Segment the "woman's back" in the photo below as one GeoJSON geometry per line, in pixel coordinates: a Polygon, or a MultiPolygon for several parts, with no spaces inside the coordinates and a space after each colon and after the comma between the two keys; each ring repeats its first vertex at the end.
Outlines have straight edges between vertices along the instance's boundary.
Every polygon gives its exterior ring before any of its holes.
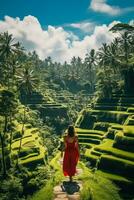
{"type": "Polygon", "coordinates": [[[78,139],[78,138],[75,133],[75,130],[73,126],[69,126],[67,134],[68,135],[64,137],[64,141],[65,149],[63,161],[63,172],[65,176],[69,176],[70,177],[70,181],[72,180],[72,176],[74,176],[76,172],[76,167],[79,157],[78,139]]]}
{"type": "Polygon", "coordinates": [[[71,137],[67,136],[65,140],[66,142],[66,149],[70,149],[71,148],[72,149],[76,147],[76,137],[71,137]]]}

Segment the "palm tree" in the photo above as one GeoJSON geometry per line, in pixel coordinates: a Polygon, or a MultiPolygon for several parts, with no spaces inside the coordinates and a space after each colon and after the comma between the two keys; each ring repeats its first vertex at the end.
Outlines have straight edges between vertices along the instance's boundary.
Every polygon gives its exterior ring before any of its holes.
{"type": "Polygon", "coordinates": [[[26,106],[28,102],[28,98],[32,93],[32,92],[36,87],[38,83],[38,80],[36,76],[35,78],[34,71],[30,69],[31,65],[31,63],[25,63],[22,70],[19,73],[16,77],[18,82],[18,87],[22,94],[23,94],[24,100],[24,108],[23,117],[22,132],[20,140],[20,142],[18,154],[19,156],[22,144],[22,140],[24,133],[25,126],[26,120],[26,114],[27,106],[26,106]]]}
{"type": "Polygon", "coordinates": [[[105,43],[103,43],[101,48],[100,48],[98,52],[99,64],[101,67],[106,68],[104,67],[109,65],[109,45],[108,45],[105,43]]]}
{"type": "Polygon", "coordinates": [[[16,110],[17,104],[17,103],[14,93],[8,90],[4,90],[6,89],[0,91],[0,114],[4,119],[4,123],[3,132],[1,129],[0,136],[2,152],[2,158],[3,172],[3,176],[6,176],[6,172],[5,155],[5,140],[7,131],[8,121],[10,117],[14,115],[16,110]]]}
{"type": "Polygon", "coordinates": [[[4,33],[0,35],[0,58],[5,60],[6,59],[13,53],[17,53],[19,50],[22,50],[22,47],[21,47],[19,42],[15,43],[17,42],[14,42],[14,39],[11,34],[8,34],[8,32],[4,32],[4,33]]]}
{"type": "Polygon", "coordinates": [[[21,46],[19,42],[14,42],[14,39],[11,34],[8,34],[8,32],[4,32],[6,33],[0,34],[0,69],[1,79],[1,83],[5,85],[5,83],[8,87],[8,89],[10,85],[10,81],[9,80],[13,78],[15,70],[15,63],[14,63],[17,59],[16,55],[17,56],[21,51],[22,53],[23,48],[21,46]]]}
{"type": "Polygon", "coordinates": [[[88,72],[89,78],[90,84],[91,82],[91,92],[94,92],[94,88],[95,78],[95,68],[97,63],[96,62],[96,53],[94,49],[90,49],[92,50],[87,54],[86,53],[85,61],[85,65],[88,72]]]}
{"type": "Polygon", "coordinates": [[[120,48],[119,47],[119,42],[120,42],[119,38],[115,38],[111,44],[109,46],[109,50],[107,56],[107,61],[109,61],[109,65],[112,70],[113,68],[113,73],[117,74],[115,73],[119,72],[120,65],[121,63],[119,55],[120,48]]]}
{"type": "Polygon", "coordinates": [[[118,23],[114,25],[110,30],[110,31],[115,32],[127,31],[128,32],[134,32],[134,26],[128,24],[122,23],[118,23]]]}
{"type": "Polygon", "coordinates": [[[81,68],[82,66],[82,59],[79,57],[77,57],[76,63],[77,61],[76,66],[76,73],[77,77],[79,77],[81,68]]]}
{"type": "Polygon", "coordinates": [[[133,26],[126,24],[118,23],[110,29],[110,31],[117,32],[119,32],[121,34],[120,41],[120,51],[121,69],[121,73],[123,76],[125,83],[125,90],[131,92],[132,88],[131,85],[134,83],[132,79],[133,79],[134,76],[133,65],[132,66],[129,62],[130,59],[133,55],[133,53],[132,53],[134,49],[133,47],[134,35],[134,26],[133,26]]]}
{"type": "Polygon", "coordinates": [[[75,75],[76,73],[76,68],[77,60],[75,56],[71,59],[71,74],[75,75]]]}
{"type": "Polygon", "coordinates": [[[130,46],[131,34],[128,34],[130,33],[125,31],[122,35],[121,33],[120,46],[124,53],[125,63],[127,67],[129,56],[130,50],[130,46]]]}

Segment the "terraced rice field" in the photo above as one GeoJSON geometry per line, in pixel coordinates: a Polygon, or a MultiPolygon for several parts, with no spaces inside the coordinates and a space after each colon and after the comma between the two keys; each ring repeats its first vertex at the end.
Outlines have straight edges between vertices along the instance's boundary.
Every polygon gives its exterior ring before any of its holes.
{"type": "MultiPolygon", "coordinates": [[[[21,148],[19,156],[18,161],[19,164],[32,167],[37,165],[38,164],[44,164],[44,160],[46,152],[46,151],[45,147],[41,144],[41,141],[39,136],[39,132],[37,128],[28,128],[29,126],[27,125],[29,124],[25,125],[25,129],[23,137],[22,136],[22,141],[21,148]]],[[[18,137],[13,139],[11,147],[12,151],[12,155],[14,154],[18,154],[19,149],[20,145],[20,137],[18,137]]],[[[18,124],[16,128],[18,131],[19,132],[21,133],[22,125],[23,124],[18,124]]]]}
{"type": "Polygon", "coordinates": [[[122,182],[124,178],[126,182],[130,184],[130,183],[134,186],[134,142],[134,97],[113,97],[111,100],[107,99],[100,100],[95,104],[93,109],[89,108],[85,109],[86,110],[81,111],[80,115],[76,123],[77,128],[76,129],[78,136],[80,146],[84,146],[86,149],[84,155],[88,162],[91,167],[97,168],[100,173],[103,173],[118,182],[122,182]]]}

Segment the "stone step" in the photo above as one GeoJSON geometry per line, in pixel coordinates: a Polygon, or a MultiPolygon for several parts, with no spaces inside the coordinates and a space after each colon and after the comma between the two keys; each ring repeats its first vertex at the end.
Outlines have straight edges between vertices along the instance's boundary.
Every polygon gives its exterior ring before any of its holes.
{"type": "MultiPolygon", "coordinates": [[[[75,176],[73,178],[73,182],[68,181],[68,177],[66,178],[65,179],[62,183],[54,187],[53,191],[55,198],[54,196],[54,200],[80,200],[80,193],[79,193],[82,188],[82,182],[76,180],[76,177],[81,174],[82,174],[83,170],[81,168],[77,168],[76,170],[77,172],[75,176]]],[[[60,159],[59,158],[58,163],[63,163],[63,161],[64,160],[60,159]]]]}
{"type": "Polygon", "coordinates": [[[80,196],[79,192],[82,188],[82,183],[80,182],[76,182],[62,181],[64,182],[60,185],[55,186],[54,189],[54,193],[55,197],[54,200],[61,200],[59,199],[68,200],[80,200],[80,196]]]}

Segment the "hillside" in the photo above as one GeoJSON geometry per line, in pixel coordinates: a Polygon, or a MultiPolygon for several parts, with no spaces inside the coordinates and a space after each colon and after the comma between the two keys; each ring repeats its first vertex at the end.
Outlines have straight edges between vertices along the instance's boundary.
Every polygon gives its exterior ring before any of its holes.
{"type": "Polygon", "coordinates": [[[134,170],[134,118],[134,96],[114,96],[110,99],[98,99],[93,108],[88,108],[82,111],[76,123],[77,128],[77,132],[80,144],[84,149],[84,153],[83,155],[86,160],[89,161],[88,165],[93,168],[96,168],[97,171],[103,172],[103,175],[109,178],[122,187],[124,193],[129,191],[129,194],[133,194],[134,178],[133,174],[134,170]]]}

